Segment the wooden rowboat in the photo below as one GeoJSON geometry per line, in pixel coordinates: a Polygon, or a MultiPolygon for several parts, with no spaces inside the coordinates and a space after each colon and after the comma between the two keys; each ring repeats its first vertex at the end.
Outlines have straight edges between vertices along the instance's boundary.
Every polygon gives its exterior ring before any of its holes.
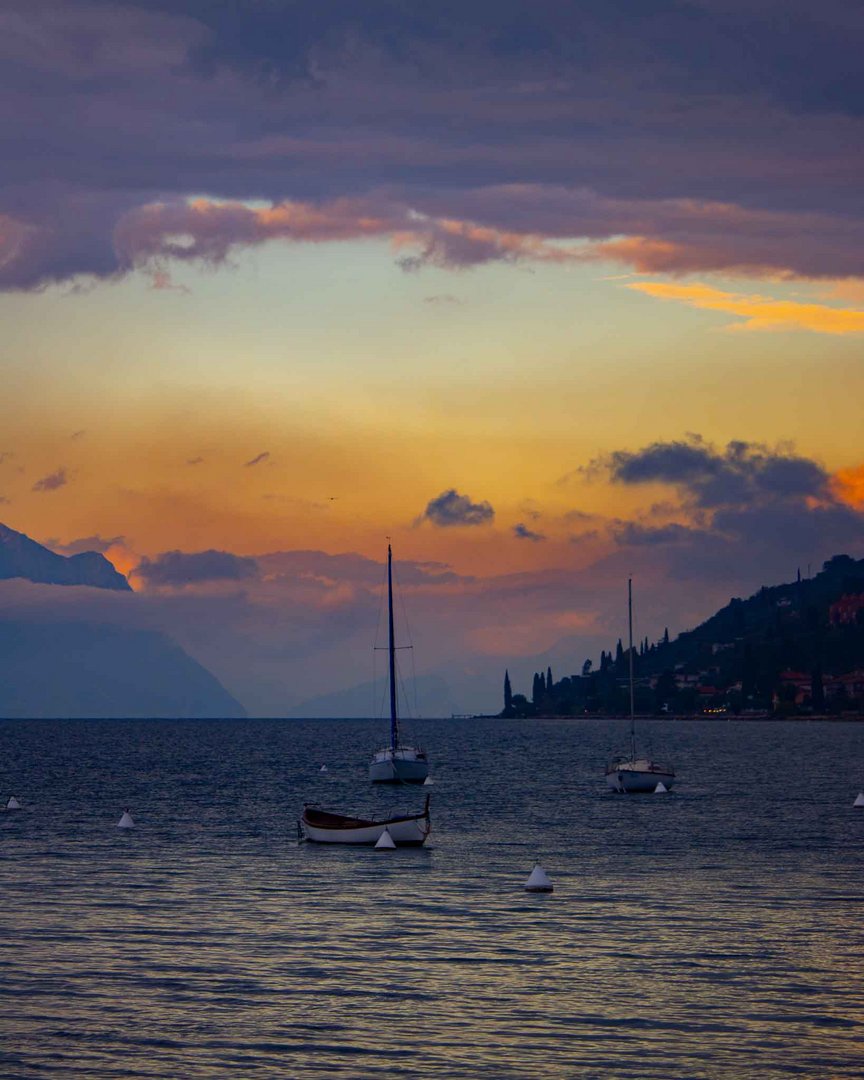
{"type": "Polygon", "coordinates": [[[431,831],[428,796],[423,811],[413,815],[393,816],[386,819],[371,819],[355,817],[324,809],[316,804],[305,804],[299,825],[303,838],[310,842],[364,845],[375,845],[386,829],[397,846],[408,845],[418,846],[423,844],[431,831]]]}

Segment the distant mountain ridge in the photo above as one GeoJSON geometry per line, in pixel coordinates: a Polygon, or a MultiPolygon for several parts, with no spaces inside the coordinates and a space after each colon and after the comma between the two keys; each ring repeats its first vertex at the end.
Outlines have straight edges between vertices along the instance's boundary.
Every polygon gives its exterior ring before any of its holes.
{"type": "Polygon", "coordinates": [[[0,523],[0,579],[22,578],[37,583],[64,585],[80,585],[113,590],[132,591],[125,576],[118,572],[102,554],[95,552],[85,552],[68,557],[57,554],[23,534],[0,523]]]}
{"type": "Polygon", "coordinates": [[[245,710],[215,677],[164,633],[75,620],[50,622],[0,619],[0,718],[244,718],[245,710]]]}
{"type": "MultiPolygon", "coordinates": [[[[383,715],[380,703],[382,685],[369,682],[305,700],[285,713],[287,718],[369,718],[383,715]]],[[[456,709],[452,692],[446,681],[439,674],[417,676],[413,689],[411,710],[405,704],[405,715],[410,721],[411,715],[430,717],[449,716],[456,709]]],[[[382,733],[386,723],[382,720],[382,733]]]]}
{"type": "MultiPolygon", "coordinates": [[[[84,618],[60,618],[49,612],[14,618],[0,616],[0,718],[244,718],[246,710],[207,669],[191,657],[168,634],[111,623],[96,623],[84,618]]],[[[77,585],[128,593],[132,591],[126,578],[99,552],[86,552],[66,558],[0,523],[0,580],[23,579],[32,583],[64,586],[77,585]]],[[[120,619],[137,600],[118,597],[112,601],[106,597],[102,607],[108,611],[116,602],[120,619]]],[[[63,604],[63,614],[68,616],[70,608],[63,604]]]]}

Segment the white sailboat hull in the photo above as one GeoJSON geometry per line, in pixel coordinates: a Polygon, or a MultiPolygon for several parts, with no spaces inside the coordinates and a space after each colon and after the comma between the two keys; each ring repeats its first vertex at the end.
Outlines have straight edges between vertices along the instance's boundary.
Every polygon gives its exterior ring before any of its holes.
{"type": "Polygon", "coordinates": [[[646,759],[628,759],[614,762],[607,766],[606,773],[607,785],[613,790],[620,793],[642,793],[655,791],[657,784],[662,782],[667,789],[671,789],[675,781],[675,774],[671,766],[665,765],[646,759]]]}
{"type": "Polygon", "coordinates": [[[379,751],[375,754],[369,768],[369,777],[372,782],[387,783],[413,783],[422,784],[428,776],[429,772],[428,760],[424,751],[417,748],[407,747],[397,747],[396,749],[386,748],[379,751]]]}

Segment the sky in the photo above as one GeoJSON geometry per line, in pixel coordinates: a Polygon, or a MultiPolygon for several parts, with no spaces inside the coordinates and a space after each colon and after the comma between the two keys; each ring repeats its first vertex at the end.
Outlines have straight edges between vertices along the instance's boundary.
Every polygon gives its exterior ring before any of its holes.
{"type": "Polygon", "coordinates": [[[33,617],[89,617],[167,630],[256,715],[278,715],[371,678],[387,541],[392,541],[417,672],[447,676],[453,712],[499,708],[505,666],[518,693],[540,665],[573,674],[626,630],[626,578],[633,574],[639,638],[687,629],[734,596],[812,571],[837,552],[864,557],[864,187],[864,12],[844,0],[603,0],[576,2],[345,0],[8,1],[0,11],[0,363],[0,521],[61,552],[100,550],[131,578],[133,597],[4,584],[0,601],[33,617]]]}

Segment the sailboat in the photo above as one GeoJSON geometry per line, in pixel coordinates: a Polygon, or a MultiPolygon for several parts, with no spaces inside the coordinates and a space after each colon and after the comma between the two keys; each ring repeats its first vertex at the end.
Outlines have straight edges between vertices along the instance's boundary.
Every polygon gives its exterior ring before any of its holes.
{"type": "Polygon", "coordinates": [[[397,698],[395,662],[395,646],[392,573],[392,550],[388,543],[387,557],[388,587],[388,631],[390,727],[390,744],[375,753],[369,767],[369,775],[372,782],[421,784],[426,780],[429,770],[427,755],[423,749],[402,744],[400,738],[397,698]]]}
{"type": "Polygon", "coordinates": [[[618,793],[638,793],[655,791],[661,782],[668,791],[675,781],[675,772],[671,765],[659,763],[649,758],[637,756],[635,729],[634,658],[632,621],[632,577],[628,582],[629,675],[630,735],[629,755],[622,755],[612,760],[606,767],[605,773],[608,786],[618,793]]]}

